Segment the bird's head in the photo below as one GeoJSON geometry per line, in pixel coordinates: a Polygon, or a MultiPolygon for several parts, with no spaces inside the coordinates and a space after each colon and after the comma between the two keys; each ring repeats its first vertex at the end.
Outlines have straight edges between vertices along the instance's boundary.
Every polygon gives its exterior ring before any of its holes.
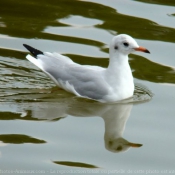
{"type": "Polygon", "coordinates": [[[135,51],[141,51],[146,53],[150,53],[146,48],[139,46],[135,40],[130,36],[125,34],[121,34],[119,35],[118,35],[114,37],[113,38],[110,45],[110,53],[111,57],[113,55],[120,54],[127,55],[135,51]]]}

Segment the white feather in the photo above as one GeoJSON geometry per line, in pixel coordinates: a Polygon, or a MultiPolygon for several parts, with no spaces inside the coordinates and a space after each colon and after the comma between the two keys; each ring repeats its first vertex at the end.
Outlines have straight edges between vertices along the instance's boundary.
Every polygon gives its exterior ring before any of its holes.
{"type": "MultiPolygon", "coordinates": [[[[134,48],[138,49],[139,47],[135,40],[131,37],[122,33],[121,35],[115,36],[112,40],[110,47],[110,56],[109,65],[107,69],[98,66],[82,65],[75,63],[69,58],[57,53],[53,53],[45,52],[42,54],[37,55],[37,58],[32,57],[31,55],[27,55],[27,59],[38,67],[44,72],[60,87],[64,89],[69,92],[73,93],[78,96],[96,100],[102,102],[113,102],[121,100],[128,98],[132,96],[134,91],[134,86],[132,73],[128,61],[128,55],[134,51],[134,48]]],[[[142,49],[143,52],[143,46],[142,49]]]]}
{"type": "Polygon", "coordinates": [[[42,65],[40,64],[39,63],[37,59],[28,54],[26,57],[27,59],[38,67],[44,71],[42,65]]]}

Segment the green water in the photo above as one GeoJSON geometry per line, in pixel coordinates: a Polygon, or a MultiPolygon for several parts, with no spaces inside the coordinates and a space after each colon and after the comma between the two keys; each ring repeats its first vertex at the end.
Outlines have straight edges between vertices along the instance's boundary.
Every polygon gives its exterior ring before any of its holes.
{"type": "Polygon", "coordinates": [[[175,147],[175,93],[175,61],[174,57],[175,9],[173,1],[116,0],[89,0],[84,1],[68,0],[36,0],[28,0],[24,1],[18,0],[0,0],[0,142],[0,174],[109,174],[169,174],[175,171],[174,157],[175,147]],[[129,60],[133,73],[136,89],[134,97],[135,103],[102,104],[94,101],[80,99],[56,87],[52,81],[34,65],[24,58],[28,52],[21,44],[25,43],[43,51],[56,52],[69,56],[75,61],[81,64],[99,65],[105,68],[108,64],[108,50],[110,39],[118,33],[126,33],[135,38],[138,44],[147,48],[152,54],[139,53],[131,54],[129,60]]]}

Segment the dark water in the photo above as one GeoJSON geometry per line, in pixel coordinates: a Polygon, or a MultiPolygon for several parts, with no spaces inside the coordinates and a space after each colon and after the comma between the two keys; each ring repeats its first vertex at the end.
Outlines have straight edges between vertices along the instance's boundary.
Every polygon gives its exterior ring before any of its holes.
{"type": "Polygon", "coordinates": [[[64,0],[36,0],[25,1],[17,0],[0,0],[0,142],[0,174],[75,174],[169,174],[175,172],[174,156],[175,148],[175,105],[175,67],[174,51],[175,43],[175,9],[173,1],[141,0],[134,1],[130,0],[92,0],[86,1],[64,0]],[[130,63],[135,80],[136,88],[134,98],[135,103],[128,102],[113,104],[103,104],[88,100],[80,99],[60,89],[36,67],[25,58],[27,52],[21,44],[25,43],[31,45],[43,51],[58,52],[68,56],[78,63],[96,65],[104,67],[108,65],[108,45],[112,37],[118,33],[126,33],[135,38],[139,44],[150,50],[151,54],[137,53],[130,55],[130,63]]]}

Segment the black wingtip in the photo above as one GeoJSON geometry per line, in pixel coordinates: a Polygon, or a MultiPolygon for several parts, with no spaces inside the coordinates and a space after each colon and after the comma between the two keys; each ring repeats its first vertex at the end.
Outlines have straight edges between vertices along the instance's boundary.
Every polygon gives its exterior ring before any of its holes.
{"type": "Polygon", "coordinates": [[[38,55],[43,54],[43,52],[32,47],[26,44],[23,44],[24,47],[31,52],[31,54],[35,57],[38,55]]]}

